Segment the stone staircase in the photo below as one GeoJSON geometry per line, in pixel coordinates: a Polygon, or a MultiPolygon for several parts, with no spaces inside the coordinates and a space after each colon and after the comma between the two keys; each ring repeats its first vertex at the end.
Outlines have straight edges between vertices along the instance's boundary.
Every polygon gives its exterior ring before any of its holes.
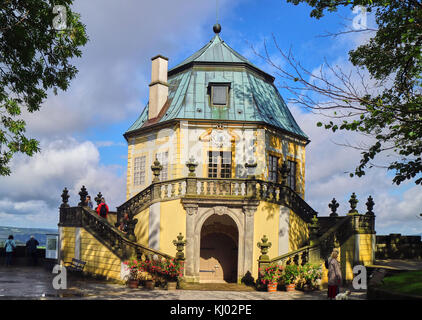
{"type": "Polygon", "coordinates": [[[131,258],[135,258],[144,260],[146,259],[150,260],[155,256],[168,259],[172,259],[173,257],[159,251],[152,249],[130,240],[126,236],[126,235],[113,226],[105,219],[98,216],[95,211],[91,210],[86,207],[60,207],[60,214],[59,227],[64,227],[83,228],[93,236],[123,261],[131,258]]]}

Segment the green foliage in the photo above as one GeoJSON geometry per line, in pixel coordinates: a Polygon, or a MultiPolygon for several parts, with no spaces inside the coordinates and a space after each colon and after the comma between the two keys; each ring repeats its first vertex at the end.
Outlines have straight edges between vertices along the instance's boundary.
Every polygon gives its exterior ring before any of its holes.
{"type": "Polygon", "coordinates": [[[75,76],[78,70],[69,62],[72,58],[81,57],[80,47],[85,45],[88,40],[85,30],[85,26],[79,21],[79,15],[71,11],[72,0],[5,0],[0,2],[0,115],[1,119],[0,134],[0,175],[7,175],[11,173],[9,163],[15,153],[22,153],[31,156],[40,150],[38,141],[25,136],[25,121],[20,118],[22,107],[31,113],[39,110],[43,102],[47,97],[47,91],[51,89],[56,94],[58,89],[67,90],[71,81],[75,76]],[[62,5],[66,7],[67,29],[59,32],[53,28],[53,21],[57,15],[52,12],[55,5],[62,5]]]}
{"type": "Polygon", "coordinates": [[[282,283],[287,285],[290,284],[296,283],[301,271],[301,267],[297,265],[291,264],[286,266],[280,278],[282,283]]]}
{"type": "Polygon", "coordinates": [[[300,267],[300,271],[296,281],[298,288],[303,289],[306,285],[310,289],[314,289],[318,288],[319,282],[322,277],[322,266],[320,265],[314,265],[308,263],[300,267]]]}
{"type": "MultiPolygon", "coordinates": [[[[334,12],[340,7],[354,7],[358,5],[366,6],[368,12],[373,12],[378,26],[374,36],[366,43],[349,52],[349,60],[357,67],[367,69],[371,77],[384,85],[384,89],[380,92],[342,100],[346,105],[352,101],[359,101],[361,111],[358,118],[345,120],[341,123],[328,122],[324,127],[333,131],[342,130],[364,133],[375,138],[376,142],[371,146],[363,151],[360,162],[351,176],[363,176],[367,167],[372,167],[371,163],[377,155],[384,151],[393,151],[399,158],[386,165],[387,169],[396,172],[392,182],[399,184],[406,180],[415,179],[415,184],[422,184],[422,76],[422,2],[417,0],[344,0],[340,1],[322,0],[287,0],[296,5],[304,2],[313,7],[311,17],[319,18],[323,17],[325,12],[334,12]]],[[[322,127],[322,123],[318,121],[317,126],[322,127]]]]}

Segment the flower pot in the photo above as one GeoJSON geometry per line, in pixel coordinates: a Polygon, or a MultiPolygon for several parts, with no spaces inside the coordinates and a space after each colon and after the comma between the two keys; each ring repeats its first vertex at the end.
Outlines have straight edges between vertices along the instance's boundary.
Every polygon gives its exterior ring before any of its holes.
{"type": "Polygon", "coordinates": [[[294,283],[292,284],[286,284],[286,291],[291,292],[291,291],[295,291],[295,285],[294,283]]]}
{"type": "Polygon", "coordinates": [[[139,282],[138,280],[128,280],[128,287],[131,288],[138,288],[139,282]]]}
{"type": "Polygon", "coordinates": [[[270,292],[276,292],[277,290],[277,283],[268,283],[267,286],[267,291],[270,292]]]}
{"type": "Polygon", "coordinates": [[[167,290],[176,290],[177,288],[177,282],[175,281],[171,281],[167,283],[167,290]]]}
{"type": "Polygon", "coordinates": [[[153,290],[155,287],[155,281],[153,280],[146,280],[145,283],[145,288],[151,290],[153,290]]]}

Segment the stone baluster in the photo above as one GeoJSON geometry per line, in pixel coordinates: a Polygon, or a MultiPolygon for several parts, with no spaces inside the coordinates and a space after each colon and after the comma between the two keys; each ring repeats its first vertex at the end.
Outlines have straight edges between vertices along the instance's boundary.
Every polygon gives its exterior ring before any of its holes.
{"type": "Polygon", "coordinates": [[[171,198],[174,198],[175,197],[176,187],[175,183],[171,183],[171,198]]]}
{"type": "Polygon", "coordinates": [[[178,184],[178,196],[182,196],[182,183],[181,180],[178,184]]]}

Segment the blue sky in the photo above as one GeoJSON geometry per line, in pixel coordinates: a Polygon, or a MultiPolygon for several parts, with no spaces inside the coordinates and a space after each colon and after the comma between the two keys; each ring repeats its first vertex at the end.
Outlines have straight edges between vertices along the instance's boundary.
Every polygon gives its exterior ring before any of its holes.
{"type": "MultiPolygon", "coordinates": [[[[13,160],[11,177],[0,177],[0,225],[27,227],[42,227],[53,228],[57,226],[61,192],[65,186],[71,191],[70,204],[78,203],[78,193],[83,183],[92,196],[101,191],[113,209],[125,200],[126,163],[127,147],[123,134],[136,119],[147,102],[151,68],[151,57],[159,53],[170,58],[169,67],[176,65],[206,44],[213,36],[212,27],[216,18],[214,1],[172,0],[141,1],[129,0],[74,0],[74,11],[81,13],[82,21],[86,24],[90,41],[84,49],[82,58],[74,61],[79,71],[68,91],[49,96],[40,112],[33,115],[24,114],[28,127],[28,133],[41,141],[42,152],[31,158],[20,156],[13,160]]],[[[268,41],[270,56],[283,67],[285,64],[272,43],[272,33],[283,50],[291,48],[296,59],[309,70],[317,70],[324,60],[349,69],[347,52],[367,39],[364,34],[351,34],[336,38],[320,36],[328,32],[340,31],[351,26],[355,14],[347,7],[336,13],[330,13],[319,20],[310,17],[311,8],[306,5],[296,6],[281,0],[220,0],[219,21],[222,26],[221,36],[224,41],[259,67],[272,74],[274,70],[252,52],[251,46],[263,54],[263,42],[268,41]]],[[[356,192],[360,201],[357,208],[364,212],[366,199],[371,193],[375,201],[376,229],[378,234],[390,233],[417,234],[422,233],[422,221],[417,216],[422,210],[422,196],[419,188],[410,181],[399,187],[391,185],[391,175],[380,169],[371,170],[363,179],[352,179],[344,172],[352,170],[359,160],[359,152],[336,145],[345,141],[361,142],[362,137],[345,134],[332,134],[314,125],[321,119],[296,106],[289,105],[298,123],[312,141],[307,147],[306,186],[306,199],[322,216],[329,213],[327,205],[334,196],[341,205],[339,211],[344,214],[349,208],[348,200],[352,192],[356,192]]],[[[291,94],[280,88],[280,92],[287,102],[291,94]]]]}

